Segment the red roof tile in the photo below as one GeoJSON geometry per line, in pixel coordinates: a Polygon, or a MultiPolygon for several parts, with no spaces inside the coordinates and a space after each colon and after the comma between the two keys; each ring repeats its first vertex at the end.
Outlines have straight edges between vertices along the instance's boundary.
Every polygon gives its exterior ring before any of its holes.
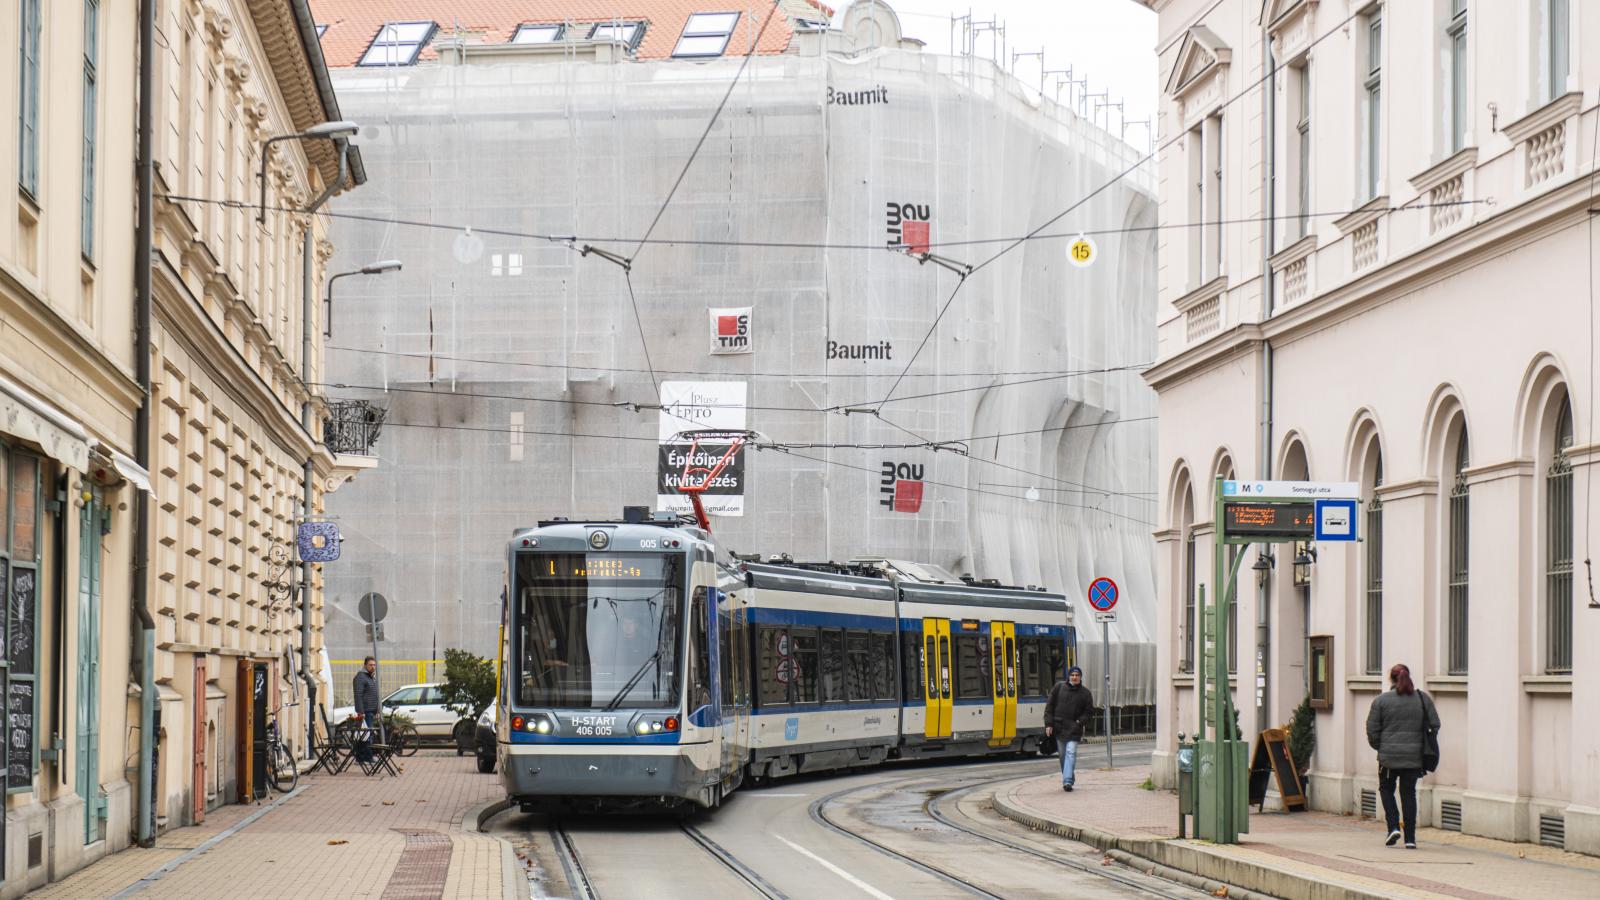
{"type": "MultiPolygon", "coordinates": [[[[310,0],[316,23],[329,26],[322,37],[322,50],[329,69],[352,67],[361,59],[381,27],[388,22],[434,21],[439,25],[434,41],[460,31],[471,43],[507,43],[521,23],[579,23],[644,21],[647,28],[636,53],[638,59],[662,59],[670,57],[690,14],[700,12],[741,12],[740,20],[724,53],[728,56],[743,55],[770,8],[765,0],[753,4],[750,0],[310,0]]],[[[759,54],[776,54],[787,50],[793,30],[786,8],[809,7],[832,13],[817,0],[781,2],[756,49],[759,54]]],[[[420,60],[434,59],[437,55],[430,47],[422,52],[420,60]]]]}

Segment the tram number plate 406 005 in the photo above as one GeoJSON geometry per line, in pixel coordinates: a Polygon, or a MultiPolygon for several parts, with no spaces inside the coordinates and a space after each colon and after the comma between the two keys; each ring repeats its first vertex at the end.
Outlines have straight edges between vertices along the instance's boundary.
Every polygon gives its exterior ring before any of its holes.
{"type": "Polygon", "coordinates": [[[617,717],[613,716],[574,716],[572,722],[576,736],[609,736],[613,734],[617,717]]]}

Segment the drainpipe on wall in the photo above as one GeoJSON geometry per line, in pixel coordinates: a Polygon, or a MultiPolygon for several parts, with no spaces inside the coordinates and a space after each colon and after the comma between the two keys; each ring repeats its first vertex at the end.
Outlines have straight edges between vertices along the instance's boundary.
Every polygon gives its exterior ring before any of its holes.
{"type": "MultiPolygon", "coordinates": [[[[349,170],[348,165],[349,143],[347,139],[337,139],[338,173],[336,179],[305,209],[308,219],[303,235],[302,379],[306,382],[306,396],[302,403],[301,421],[308,438],[312,440],[312,449],[304,462],[302,511],[304,517],[312,516],[314,500],[314,464],[315,443],[312,418],[313,408],[310,384],[314,330],[313,326],[314,296],[313,262],[314,256],[313,227],[310,218],[328,199],[347,185],[349,170]]],[[[313,744],[317,685],[311,671],[311,563],[302,561],[299,587],[301,611],[300,644],[301,675],[307,686],[305,758],[310,758],[313,744]]]]}
{"type": "MultiPolygon", "coordinates": [[[[1276,132],[1274,95],[1276,84],[1276,67],[1272,54],[1270,36],[1263,22],[1262,44],[1264,68],[1267,74],[1263,96],[1263,115],[1267,139],[1262,142],[1265,157],[1263,169],[1265,212],[1263,227],[1262,277],[1263,281],[1261,320],[1264,325],[1274,313],[1274,282],[1270,259],[1275,251],[1275,192],[1276,132]]],[[[1272,479],[1273,403],[1274,353],[1269,339],[1261,340],[1261,388],[1259,429],[1257,453],[1259,477],[1263,480],[1272,479]]],[[[1257,657],[1263,678],[1260,698],[1256,706],[1257,731],[1265,727],[1271,689],[1270,666],[1271,653],[1270,610],[1272,575],[1258,579],[1257,620],[1257,657]]],[[[1258,553],[1269,551],[1270,545],[1258,545],[1258,553]]]]}
{"type": "MultiPolygon", "coordinates": [[[[140,0],[139,108],[138,113],[138,209],[135,256],[136,321],[135,350],[136,375],[142,398],[136,417],[134,450],[137,463],[148,471],[150,466],[151,344],[153,227],[153,129],[155,94],[155,44],[156,0],[140,0]]],[[[134,491],[132,608],[139,622],[140,639],[134,646],[140,681],[140,726],[139,730],[137,840],[142,847],[154,845],[154,771],[156,690],[154,675],[155,649],[155,621],[149,609],[147,592],[148,552],[147,495],[142,491],[134,491]]]]}

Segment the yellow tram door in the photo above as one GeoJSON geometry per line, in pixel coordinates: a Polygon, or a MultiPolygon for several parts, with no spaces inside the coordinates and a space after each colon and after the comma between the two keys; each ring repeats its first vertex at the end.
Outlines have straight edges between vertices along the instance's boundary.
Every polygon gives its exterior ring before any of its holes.
{"type": "Polygon", "coordinates": [[[992,622],[990,629],[990,648],[993,712],[993,723],[990,743],[991,747],[1004,747],[1011,743],[1016,733],[1016,668],[1014,622],[992,622]]]}
{"type": "Polygon", "coordinates": [[[952,698],[950,676],[950,629],[948,619],[925,618],[923,622],[924,633],[925,705],[925,738],[942,738],[951,736],[952,698]]]}

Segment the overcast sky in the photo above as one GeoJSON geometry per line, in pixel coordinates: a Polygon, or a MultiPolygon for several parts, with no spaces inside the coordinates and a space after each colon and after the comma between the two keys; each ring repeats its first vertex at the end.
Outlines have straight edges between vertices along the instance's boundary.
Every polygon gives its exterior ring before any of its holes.
{"type": "MultiPolygon", "coordinates": [[[[1157,19],[1154,13],[1130,0],[885,0],[899,15],[905,35],[925,41],[930,52],[950,53],[952,31],[949,16],[969,13],[979,22],[994,20],[1005,27],[1003,59],[990,32],[978,35],[978,55],[999,59],[1008,68],[1012,68],[1012,52],[1045,53],[1045,66],[1051,70],[1073,69],[1074,80],[1087,74],[1091,93],[1109,91],[1111,101],[1123,100],[1128,121],[1151,119],[1156,105],[1157,79],[1155,52],[1157,19]]],[[[1041,70],[1038,57],[1017,58],[1014,71],[1019,80],[1037,87],[1041,70]]],[[[1129,128],[1127,139],[1138,147],[1148,139],[1143,127],[1129,128]]],[[[1119,127],[1115,109],[1109,112],[1113,133],[1119,127]]],[[[1046,80],[1046,93],[1054,94],[1054,76],[1046,80]]],[[[835,2],[831,4],[842,12],[849,2],[835,2]]],[[[961,39],[958,29],[956,39],[958,49],[961,39]]]]}

